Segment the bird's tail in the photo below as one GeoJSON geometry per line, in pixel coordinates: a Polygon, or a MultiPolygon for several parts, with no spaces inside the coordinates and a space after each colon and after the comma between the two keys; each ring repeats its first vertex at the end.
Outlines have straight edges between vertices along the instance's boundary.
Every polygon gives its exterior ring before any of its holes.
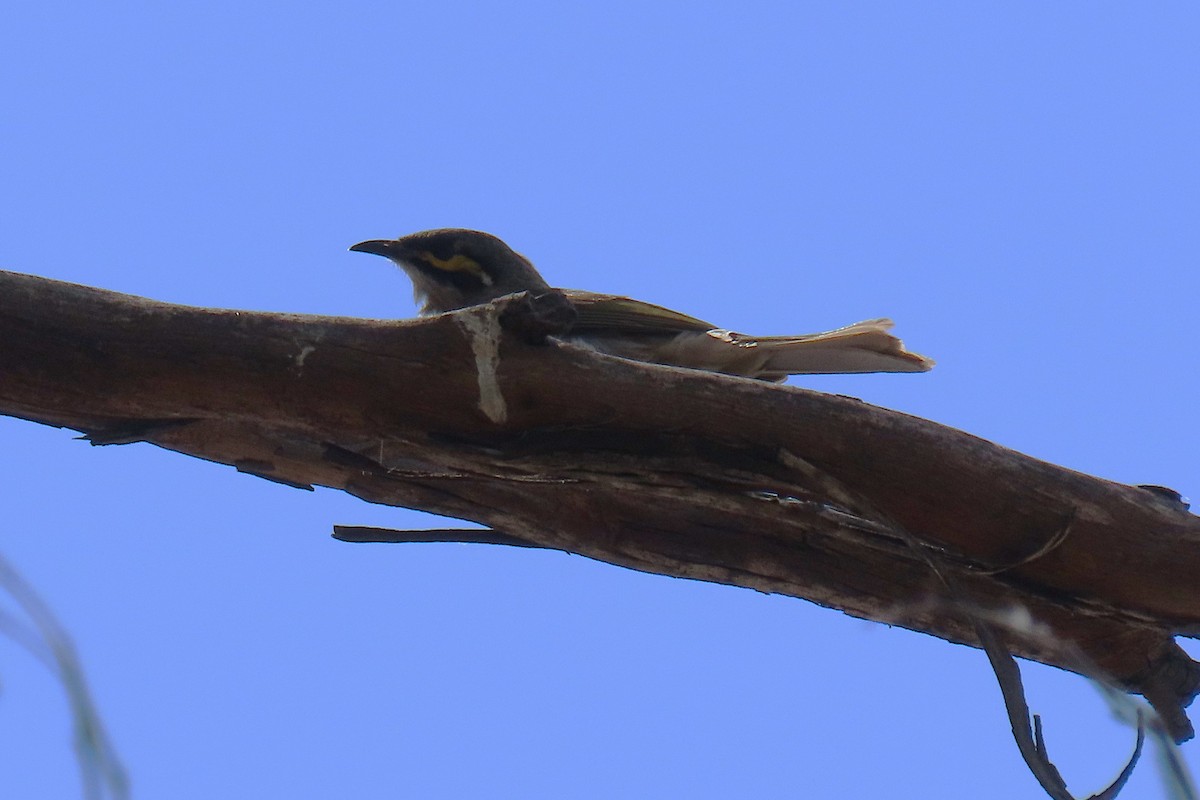
{"type": "Polygon", "coordinates": [[[930,370],[934,364],[932,360],[906,350],[902,341],[888,332],[894,325],[891,319],[881,318],[861,322],[824,333],[794,336],[752,337],[729,333],[740,344],[754,346],[770,352],[759,376],[769,380],[780,380],[790,374],[901,372],[922,372],[930,370]]]}

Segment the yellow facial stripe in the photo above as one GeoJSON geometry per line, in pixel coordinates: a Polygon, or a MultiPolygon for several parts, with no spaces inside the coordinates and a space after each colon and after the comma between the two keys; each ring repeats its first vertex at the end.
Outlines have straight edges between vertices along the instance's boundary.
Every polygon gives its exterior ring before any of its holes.
{"type": "Polygon", "coordinates": [[[428,251],[421,251],[420,257],[435,268],[448,272],[466,272],[476,276],[484,285],[491,285],[493,281],[490,277],[474,259],[462,254],[456,254],[448,259],[440,259],[428,251]]]}

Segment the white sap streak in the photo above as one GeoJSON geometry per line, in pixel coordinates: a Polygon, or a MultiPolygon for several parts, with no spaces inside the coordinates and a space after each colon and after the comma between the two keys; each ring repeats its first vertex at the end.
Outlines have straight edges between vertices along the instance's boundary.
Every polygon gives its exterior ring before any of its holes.
{"type": "Polygon", "coordinates": [[[496,314],[490,310],[482,314],[470,313],[455,315],[455,320],[466,332],[474,355],[480,396],[479,407],[492,422],[499,424],[507,420],[507,407],[498,383],[499,349],[501,330],[496,314]]]}

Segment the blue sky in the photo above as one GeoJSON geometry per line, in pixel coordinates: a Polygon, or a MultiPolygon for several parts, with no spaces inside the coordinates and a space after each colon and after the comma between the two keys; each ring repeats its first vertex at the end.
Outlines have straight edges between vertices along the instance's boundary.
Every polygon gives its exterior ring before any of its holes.
{"type": "MultiPolygon", "coordinates": [[[[1200,10],[1192,3],[555,3],[45,3],[10,6],[0,29],[0,267],[187,304],[388,318],[412,315],[409,285],[382,261],[345,251],[351,243],[448,225],[488,229],[531,257],[553,284],[637,295],[749,333],[804,333],[886,314],[911,348],[939,360],[929,375],[817,377],[795,382],[947,423],[1052,462],[1122,482],[1166,484],[1196,498],[1195,321],[1200,203],[1200,10]]],[[[784,598],[627,571],[563,554],[453,545],[356,547],[329,539],[332,524],[431,527],[442,521],[321,490],[306,494],[143,445],[91,449],[68,432],[0,418],[1,551],[36,585],[75,637],[97,700],[140,797],[670,797],[1039,796],[1011,741],[998,693],[982,653],[784,598]]],[[[0,640],[0,797],[77,797],[66,704],[52,678],[17,647],[0,640]]],[[[1031,705],[1045,716],[1050,750],[1078,795],[1094,791],[1114,775],[1131,742],[1090,687],[1072,676],[1028,664],[1031,705]]],[[[1149,759],[1124,796],[1162,796],[1149,759]]]]}

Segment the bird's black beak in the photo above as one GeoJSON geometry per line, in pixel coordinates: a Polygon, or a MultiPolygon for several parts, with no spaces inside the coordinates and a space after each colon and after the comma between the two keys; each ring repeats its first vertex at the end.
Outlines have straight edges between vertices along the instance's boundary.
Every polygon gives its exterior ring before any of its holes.
{"type": "Polygon", "coordinates": [[[399,243],[395,240],[368,240],[353,245],[348,249],[351,251],[368,253],[388,257],[394,257],[399,254],[401,247],[399,243]]]}

